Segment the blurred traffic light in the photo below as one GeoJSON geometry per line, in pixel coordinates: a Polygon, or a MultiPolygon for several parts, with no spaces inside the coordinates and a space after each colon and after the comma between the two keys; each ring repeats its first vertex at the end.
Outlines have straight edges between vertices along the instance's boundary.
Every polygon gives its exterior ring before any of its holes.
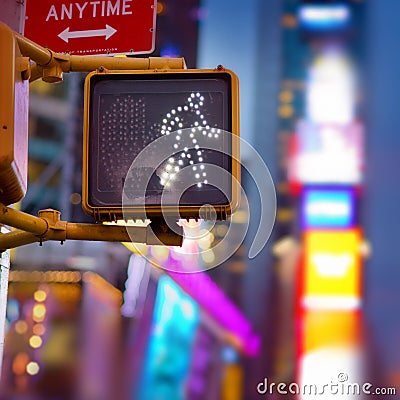
{"type": "Polygon", "coordinates": [[[29,91],[28,73],[29,69],[29,59],[22,57],[13,32],[8,26],[0,22],[0,52],[1,56],[0,63],[0,144],[0,202],[7,205],[20,201],[25,195],[27,188],[28,137],[28,113],[29,91]]]}
{"type": "Polygon", "coordinates": [[[217,70],[119,71],[93,72],[87,76],[85,88],[85,107],[83,189],[83,206],[86,212],[98,220],[111,220],[132,218],[158,218],[162,216],[182,218],[214,218],[225,219],[236,206],[239,176],[238,145],[238,82],[236,74],[222,68],[217,70]]]}

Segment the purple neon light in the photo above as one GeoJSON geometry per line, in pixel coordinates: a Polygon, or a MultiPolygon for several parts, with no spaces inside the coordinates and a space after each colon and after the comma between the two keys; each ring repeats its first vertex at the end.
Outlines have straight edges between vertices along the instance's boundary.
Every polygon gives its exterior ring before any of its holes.
{"type": "MultiPolygon", "coordinates": [[[[200,272],[194,273],[185,273],[169,272],[169,275],[205,310],[230,333],[240,340],[242,348],[247,355],[252,356],[258,356],[260,349],[260,337],[253,332],[250,322],[230,300],[210,277],[204,273],[200,272]]],[[[170,257],[169,264],[176,271],[179,267],[179,262],[170,257]]]]}

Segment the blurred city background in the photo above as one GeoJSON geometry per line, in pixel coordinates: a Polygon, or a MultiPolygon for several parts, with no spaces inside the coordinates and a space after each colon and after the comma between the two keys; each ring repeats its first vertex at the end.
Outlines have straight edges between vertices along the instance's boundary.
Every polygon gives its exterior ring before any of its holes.
{"type": "MultiPolygon", "coordinates": [[[[269,168],[276,187],[278,209],[274,228],[266,248],[252,260],[247,254],[258,225],[260,205],[256,186],[247,172],[242,170],[242,181],[250,202],[251,216],[239,209],[230,223],[239,225],[250,219],[250,229],[243,244],[232,257],[215,269],[207,270],[209,257],[191,257],[190,268],[205,269],[197,274],[170,273],[151,265],[151,259],[167,268],[172,263],[188,269],[177,248],[141,246],[140,251],[121,244],[78,242],[34,244],[11,251],[4,355],[0,383],[0,399],[14,400],[178,400],[319,398],[310,394],[280,394],[268,387],[267,383],[327,384],[342,382],[369,382],[381,391],[379,398],[400,398],[388,390],[395,387],[400,394],[400,266],[399,262],[400,148],[400,89],[399,0],[340,0],[334,1],[268,0],[160,0],[157,4],[156,55],[171,57],[184,56],[189,68],[215,68],[219,63],[236,72],[240,80],[241,106],[241,136],[257,150],[269,168]]],[[[82,134],[84,73],[70,73],[60,85],[36,81],[30,87],[29,146],[29,189],[19,209],[35,215],[39,210],[50,207],[61,211],[63,221],[92,222],[81,209],[82,134]]],[[[194,245],[205,250],[226,233],[226,223],[221,223],[194,245]]],[[[192,221],[190,228],[201,230],[203,225],[192,221]]],[[[361,398],[346,394],[342,398],[361,398]]]]}

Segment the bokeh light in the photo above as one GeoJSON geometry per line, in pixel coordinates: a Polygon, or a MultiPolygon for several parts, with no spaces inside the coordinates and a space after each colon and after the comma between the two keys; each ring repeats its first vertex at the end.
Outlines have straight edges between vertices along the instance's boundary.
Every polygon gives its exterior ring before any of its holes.
{"type": "Polygon", "coordinates": [[[29,340],[29,344],[32,348],[36,349],[42,346],[43,342],[42,338],[41,337],[37,335],[32,335],[29,340]]]}
{"type": "Polygon", "coordinates": [[[26,372],[30,375],[36,375],[39,373],[40,369],[39,365],[37,362],[31,361],[26,366],[26,372]]]}

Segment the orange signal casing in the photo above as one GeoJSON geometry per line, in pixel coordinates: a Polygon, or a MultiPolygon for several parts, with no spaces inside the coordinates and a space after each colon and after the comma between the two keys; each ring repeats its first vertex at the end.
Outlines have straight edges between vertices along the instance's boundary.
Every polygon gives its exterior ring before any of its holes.
{"type": "Polygon", "coordinates": [[[85,83],[84,120],[84,139],[83,143],[82,206],[86,213],[98,221],[114,221],[124,219],[125,212],[137,219],[154,218],[200,218],[209,219],[206,217],[216,214],[217,219],[224,220],[238,208],[240,195],[240,154],[239,113],[239,82],[237,76],[230,70],[217,68],[219,69],[192,69],[134,70],[115,70],[95,71],[88,74],[85,83]],[[162,205],[145,205],[146,215],[143,215],[143,206],[138,207],[132,206],[123,209],[121,205],[113,205],[101,206],[93,204],[90,199],[89,176],[90,142],[90,110],[92,106],[90,97],[91,89],[91,79],[100,74],[112,77],[119,74],[129,74],[134,78],[140,74],[150,78],[164,76],[168,77],[169,74],[179,75],[183,78],[189,74],[202,76],[224,74],[229,76],[230,84],[230,118],[232,138],[231,147],[232,151],[231,164],[231,185],[232,191],[229,204],[206,206],[202,204],[198,205],[182,205],[176,206],[162,205]],[[200,216],[200,207],[202,215],[200,216]]]}
{"type": "Polygon", "coordinates": [[[22,78],[22,64],[23,58],[13,32],[6,24],[0,22],[0,50],[1,54],[0,67],[0,177],[0,202],[6,205],[10,205],[19,201],[25,196],[27,188],[28,144],[28,119],[29,97],[29,81],[22,78]]]}

